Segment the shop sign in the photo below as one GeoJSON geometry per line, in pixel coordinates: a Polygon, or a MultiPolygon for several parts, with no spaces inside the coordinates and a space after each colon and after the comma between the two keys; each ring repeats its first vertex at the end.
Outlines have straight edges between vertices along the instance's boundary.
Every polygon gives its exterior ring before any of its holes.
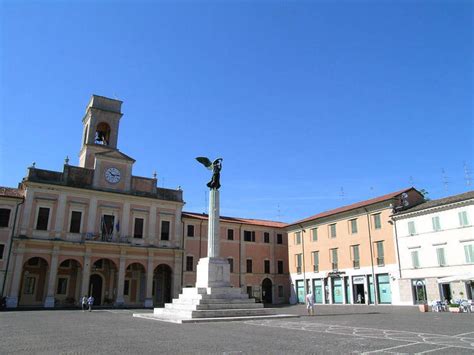
{"type": "Polygon", "coordinates": [[[354,276],[353,279],[353,284],[364,284],[365,276],[354,276]]]}

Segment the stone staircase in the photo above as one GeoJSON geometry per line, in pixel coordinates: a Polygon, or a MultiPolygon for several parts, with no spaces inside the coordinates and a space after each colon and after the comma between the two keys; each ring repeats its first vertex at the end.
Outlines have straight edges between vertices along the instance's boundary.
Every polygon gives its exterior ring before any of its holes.
{"type": "Polygon", "coordinates": [[[165,304],[165,308],[155,308],[153,314],[133,314],[136,317],[159,320],[178,323],[189,323],[219,321],[229,321],[268,318],[297,317],[294,315],[281,315],[275,314],[275,310],[270,308],[264,308],[263,304],[257,303],[239,288],[228,287],[202,288],[193,287],[195,288],[184,288],[181,295],[171,303],[165,304]]]}

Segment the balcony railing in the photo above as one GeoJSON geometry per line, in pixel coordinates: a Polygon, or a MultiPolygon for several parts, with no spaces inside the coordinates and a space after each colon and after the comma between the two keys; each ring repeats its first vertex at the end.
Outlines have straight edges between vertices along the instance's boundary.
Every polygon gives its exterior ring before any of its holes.
{"type": "Polygon", "coordinates": [[[333,261],[332,266],[333,271],[337,271],[338,269],[338,263],[334,263],[333,261]]]}
{"type": "Polygon", "coordinates": [[[384,257],[377,257],[377,264],[378,266],[382,266],[386,265],[384,263],[384,257]]]}
{"type": "Polygon", "coordinates": [[[300,274],[301,274],[301,266],[297,266],[296,269],[297,269],[297,273],[300,274]]]}
{"type": "Polygon", "coordinates": [[[319,272],[319,266],[317,265],[313,265],[313,270],[315,273],[319,272]]]}
{"type": "Polygon", "coordinates": [[[132,237],[128,236],[115,236],[111,234],[101,234],[87,233],[83,233],[82,236],[82,241],[95,241],[113,243],[119,243],[130,244],[131,242],[132,237]]]}
{"type": "Polygon", "coordinates": [[[358,260],[353,260],[353,268],[355,269],[359,269],[360,267],[360,261],[358,260]]]}

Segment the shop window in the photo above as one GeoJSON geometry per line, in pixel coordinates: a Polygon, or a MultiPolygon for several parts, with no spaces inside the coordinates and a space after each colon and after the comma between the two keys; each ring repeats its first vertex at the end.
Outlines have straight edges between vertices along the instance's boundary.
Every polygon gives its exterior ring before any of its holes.
{"type": "Polygon", "coordinates": [[[38,214],[36,226],[36,230],[46,230],[48,229],[48,225],[49,219],[50,208],[46,207],[40,207],[38,211],[38,214]]]}
{"type": "Polygon", "coordinates": [[[67,288],[68,280],[69,279],[60,277],[59,279],[58,277],[57,289],[56,293],[59,295],[66,295],[67,291],[67,288]]]}
{"type": "Polygon", "coordinates": [[[81,231],[81,226],[82,212],[80,211],[72,211],[71,214],[71,218],[69,232],[72,233],[80,233],[81,231]]]}
{"type": "Polygon", "coordinates": [[[4,208],[0,208],[0,227],[8,227],[9,225],[10,216],[11,210],[9,209],[4,208]]]}

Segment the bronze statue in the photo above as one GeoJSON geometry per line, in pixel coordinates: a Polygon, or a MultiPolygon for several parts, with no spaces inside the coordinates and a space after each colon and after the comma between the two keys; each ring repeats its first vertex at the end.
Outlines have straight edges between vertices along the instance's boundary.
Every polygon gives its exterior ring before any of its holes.
{"type": "Polygon", "coordinates": [[[212,162],[206,157],[197,157],[196,160],[202,164],[207,168],[213,171],[213,175],[212,176],[211,181],[208,182],[207,185],[210,189],[214,189],[218,190],[221,187],[220,182],[220,172],[222,168],[222,163],[223,159],[221,158],[216,159],[212,162]]]}

